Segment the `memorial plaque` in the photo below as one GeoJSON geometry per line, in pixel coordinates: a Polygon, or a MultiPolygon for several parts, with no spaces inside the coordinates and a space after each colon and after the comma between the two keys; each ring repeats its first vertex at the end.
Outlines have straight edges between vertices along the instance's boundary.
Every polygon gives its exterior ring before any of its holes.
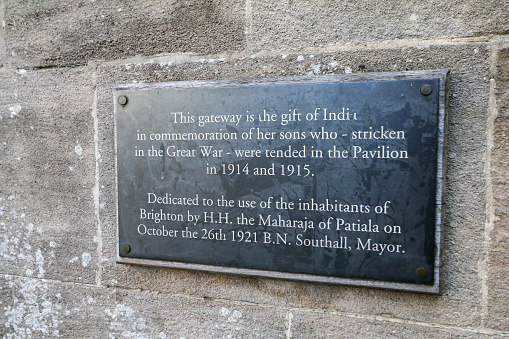
{"type": "Polygon", "coordinates": [[[432,293],[439,293],[439,268],[445,106],[447,70],[409,72],[349,74],[343,75],[119,85],[114,86],[117,165],[119,262],[376,287],[432,293]]]}

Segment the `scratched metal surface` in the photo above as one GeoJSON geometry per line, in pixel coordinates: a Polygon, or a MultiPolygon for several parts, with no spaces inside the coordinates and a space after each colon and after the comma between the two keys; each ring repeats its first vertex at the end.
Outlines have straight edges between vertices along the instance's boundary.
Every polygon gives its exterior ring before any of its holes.
{"type": "Polygon", "coordinates": [[[244,85],[211,87],[189,86],[182,88],[169,87],[120,89],[115,91],[115,100],[120,95],[127,95],[129,102],[124,106],[116,104],[116,118],[119,256],[125,257],[326,276],[431,285],[435,283],[436,210],[439,88],[439,78],[382,81],[244,85]],[[148,191],[162,197],[167,193],[175,197],[196,197],[217,200],[220,196],[237,201],[255,201],[257,205],[269,198],[295,202],[323,201],[371,206],[370,214],[327,211],[302,211],[297,209],[257,208],[186,206],[174,206],[147,202],[148,191]],[[236,132],[239,140],[221,141],[149,141],[149,133],[194,132],[236,132]],[[408,152],[408,159],[352,158],[329,159],[326,150],[334,148],[352,153],[354,145],[370,152],[382,147],[408,152]],[[190,116],[234,114],[241,115],[241,122],[212,123],[201,127],[197,124],[173,123],[171,112],[190,112],[190,116]],[[306,158],[237,158],[233,151],[241,149],[266,150],[286,150],[290,147],[296,150],[306,149],[306,158]],[[341,112],[344,107],[357,114],[357,120],[331,121],[307,121],[304,116],[318,107],[333,112],[341,112]],[[406,138],[397,140],[352,140],[351,133],[357,131],[379,130],[382,125],[385,130],[404,131],[406,138]],[[271,167],[279,170],[281,165],[308,166],[311,174],[307,176],[253,175],[253,169],[271,167]],[[283,219],[313,222],[314,228],[271,227],[259,225],[260,215],[266,218],[269,214],[283,219]],[[140,208],[183,215],[185,221],[153,221],[140,219],[140,208]],[[228,223],[187,222],[187,213],[202,216],[204,212],[228,213],[228,223]],[[197,156],[191,157],[147,156],[147,148],[166,150],[170,146],[183,150],[196,150],[197,156]],[[346,231],[343,224],[339,233],[335,226],[336,217],[350,223],[379,224],[379,232],[346,231]],[[220,170],[223,163],[250,167],[250,175],[206,174],[206,169],[212,167],[220,170]],[[372,243],[400,245],[400,253],[359,250],[359,242],[366,244],[369,238],[372,243]],[[147,227],[178,231],[178,237],[140,235],[137,228],[141,223],[147,227]],[[297,246],[306,239],[326,239],[338,241],[341,248],[297,246]],[[276,139],[264,140],[256,139],[242,140],[242,133],[256,132],[258,127],[265,132],[275,132],[276,139]],[[278,116],[278,122],[246,122],[248,114],[259,114],[264,111],[278,116]],[[239,231],[257,233],[257,242],[233,242],[231,234],[239,231]],[[302,113],[301,122],[280,123],[281,114],[291,109],[302,113]],[[338,132],[337,139],[312,139],[309,134],[323,129],[328,132],[338,132]],[[307,138],[298,140],[279,140],[280,132],[305,132],[307,138]],[[222,157],[200,157],[200,145],[223,151],[222,157]],[[256,225],[238,225],[237,218],[241,213],[248,218],[254,218],[256,225]],[[387,234],[382,229],[387,225],[401,225],[401,234],[387,234]],[[221,239],[220,228],[227,240],[201,239],[205,231],[213,230],[212,235],[221,239]],[[181,233],[186,229],[198,232],[199,239],[182,238],[181,233]],[[374,206],[382,205],[390,200],[388,213],[374,213],[374,206]],[[421,95],[420,89],[423,84],[432,84],[433,92],[428,96],[421,95]],[[311,149],[324,151],[324,158],[309,158],[311,149]],[[428,273],[425,278],[418,277],[415,271],[423,267],[428,273]],[[332,220],[330,229],[319,229],[318,224],[332,220]],[[145,150],[145,157],[134,157],[135,148],[145,150]],[[147,141],[136,141],[137,133],[146,133],[147,141]],[[122,250],[122,244],[130,244],[129,254],[122,250]],[[272,237],[266,238],[264,232],[269,232],[272,237]]]}

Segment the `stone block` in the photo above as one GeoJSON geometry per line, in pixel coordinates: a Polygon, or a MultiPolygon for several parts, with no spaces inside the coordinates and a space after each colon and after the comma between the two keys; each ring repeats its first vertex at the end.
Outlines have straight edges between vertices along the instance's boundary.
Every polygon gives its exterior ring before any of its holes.
{"type": "Polygon", "coordinates": [[[490,233],[490,246],[488,256],[488,273],[487,280],[488,298],[487,302],[488,316],[486,323],[491,327],[505,331],[509,331],[509,282],[507,278],[509,271],[507,264],[509,260],[509,232],[508,228],[509,222],[509,162],[507,154],[509,147],[509,48],[500,49],[497,58],[498,62],[495,80],[495,89],[497,112],[494,121],[493,141],[491,157],[491,174],[493,194],[493,228],[490,233]]]}
{"type": "Polygon", "coordinates": [[[1,298],[0,317],[0,336],[7,338],[181,338],[274,338],[283,337],[288,325],[286,310],[271,307],[165,294],[147,291],[106,288],[75,283],[62,283],[43,279],[23,278],[5,275],[0,278],[0,294],[1,298]]]}
{"type": "Polygon", "coordinates": [[[507,33],[509,20],[509,14],[506,9],[509,5],[507,0],[500,2],[492,0],[479,2],[472,0],[455,3],[435,1],[431,2],[411,1],[404,4],[396,1],[376,1],[372,0],[359,2],[352,1],[342,2],[318,1],[311,3],[306,0],[287,0],[274,2],[269,0],[255,0],[250,2],[250,11],[251,15],[248,19],[248,38],[250,50],[275,50],[296,49],[314,46],[366,44],[370,42],[391,41],[405,39],[425,39],[468,37],[507,33]]]}
{"type": "Polygon", "coordinates": [[[484,172],[487,129],[490,66],[489,59],[491,51],[487,43],[471,44],[443,44],[418,47],[377,49],[362,48],[348,51],[313,54],[298,53],[285,55],[270,55],[190,62],[169,59],[141,64],[105,65],[99,67],[97,72],[98,90],[99,147],[102,161],[100,165],[101,205],[100,216],[103,240],[103,283],[112,286],[148,289],[195,296],[273,305],[279,307],[302,307],[310,309],[322,309],[370,315],[377,315],[459,326],[479,326],[481,322],[481,280],[478,270],[478,263],[482,255],[485,214],[484,206],[486,177],[484,172]],[[112,188],[115,184],[114,158],[113,102],[111,86],[116,83],[151,82],[210,79],[270,77],[276,76],[351,72],[397,71],[439,68],[451,68],[451,78],[449,105],[447,193],[445,215],[443,257],[444,296],[436,296],[362,288],[286,281],[274,279],[235,277],[198,272],[115,264],[116,246],[115,194],[112,188]]]}
{"type": "Polygon", "coordinates": [[[473,339],[482,338],[486,339],[495,337],[493,335],[479,332],[471,329],[471,331],[454,328],[435,326],[429,324],[408,322],[387,318],[363,316],[358,315],[326,312],[292,311],[290,316],[292,325],[290,332],[291,338],[375,338],[379,339],[414,338],[471,338],[473,339]]]}
{"type": "Polygon", "coordinates": [[[95,176],[94,133],[94,122],[92,111],[94,92],[90,80],[90,73],[85,69],[25,71],[0,73],[0,180],[2,184],[0,191],[0,272],[14,275],[71,281],[94,283],[97,265],[97,227],[95,223],[94,200],[95,176]]]}
{"type": "Polygon", "coordinates": [[[4,2],[5,39],[8,58],[6,62],[13,67],[21,68],[72,65],[83,65],[92,60],[109,60],[132,57],[139,55],[150,56],[161,53],[211,53],[237,50],[245,46],[245,36],[244,1],[240,0],[229,1],[221,0],[202,1],[198,0],[175,1],[169,2],[133,0],[64,1],[58,0],[40,2],[36,1],[8,0],[4,2]]]}
{"type": "Polygon", "coordinates": [[[23,278],[6,275],[0,277],[0,293],[2,300],[0,311],[0,335],[5,338],[103,338],[110,329],[111,324],[114,320],[108,317],[108,310],[115,310],[115,291],[111,290],[78,284],[59,283],[41,279],[23,278]]]}
{"type": "Polygon", "coordinates": [[[170,295],[145,291],[117,289],[115,310],[105,311],[115,322],[110,325],[110,334],[116,337],[143,336],[154,338],[275,338],[284,336],[288,323],[285,310],[262,305],[235,303],[235,302],[170,295]]]}
{"type": "Polygon", "coordinates": [[[7,275],[0,277],[0,294],[1,298],[0,319],[0,336],[7,338],[131,338],[255,338],[272,338],[283,337],[288,325],[286,311],[275,308],[185,297],[174,296],[146,291],[117,289],[56,282],[42,279],[22,278],[7,275]]]}

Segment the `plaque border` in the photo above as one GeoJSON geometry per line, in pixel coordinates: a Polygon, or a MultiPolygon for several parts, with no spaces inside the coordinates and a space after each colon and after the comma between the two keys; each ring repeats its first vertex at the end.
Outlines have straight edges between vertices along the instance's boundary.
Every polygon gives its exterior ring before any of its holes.
{"type": "Polygon", "coordinates": [[[376,72],[341,74],[293,76],[266,78],[250,78],[215,80],[178,81],[172,82],[154,83],[118,84],[113,85],[113,91],[115,146],[115,179],[116,234],[116,263],[201,271],[224,274],[250,276],[332,284],[367,287],[442,295],[442,276],[440,272],[441,263],[440,259],[442,240],[441,234],[444,220],[443,205],[445,191],[446,157],[447,150],[445,146],[447,121],[449,69],[435,69],[433,70],[424,70],[393,72],[376,72]],[[348,278],[253,269],[178,262],[158,260],[121,257],[119,254],[118,185],[117,134],[117,111],[119,104],[117,98],[121,95],[126,95],[132,91],[164,89],[209,88],[220,87],[315,83],[379,81],[418,79],[428,79],[431,78],[439,78],[438,110],[437,178],[436,193],[435,245],[434,262],[434,285],[428,285],[377,280],[348,278]]]}

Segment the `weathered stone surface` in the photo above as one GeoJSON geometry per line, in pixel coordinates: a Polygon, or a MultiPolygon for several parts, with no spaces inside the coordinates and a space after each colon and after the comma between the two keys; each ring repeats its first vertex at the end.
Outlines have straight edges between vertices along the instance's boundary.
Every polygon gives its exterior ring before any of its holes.
{"type": "Polygon", "coordinates": [[[166,2],[156,1],[128,0],[69,1],[63,0],[39,1],[5,0],[4,4],[5,10],[5,38],[8,58],[7,62],[14,67],[34,67],[85,64],[90,60],[103,59],[109,60],[140,55],[149,56],[160,53],[186,52],[199,53],[208,53],[237,50],[245,46],[244,21],[244,1],[240,0],[231,1],[217,0],[206,1],[192,0],[166,2]]]}
{"type": "Polygon", "coordinates": [[[115,295],[115,290],[111,290],[78,284],[60,283],[51,282],[43,279],[21,278],[7,275],[0,277],[0,295],[2,295],[2,303],[0,309],[0,335],[5,338],[104,338],[114,320],[107,313],[116,310],[115,295]]]}
{"type": "MultiPolygon", "coordinates": [[[[4,39],[3,34],[0,34],[0,67],[2,67],[4,65],[5,61],[5,43],[4,39]]],[[[0,13],[0,18],[2,17],[1,14],[1,10],[0,13]]]]}
{"type": "Polygon", "coordinates": [[[467,330],[463,331],[456,328],[439,327],[426,324],[420,324],[407,322],[395,321],[389,318],[376,318],[347,314],[327,312],[292,311],[291,316],[292,327],[291,328],[291,338],[370,338],[375,339],[418,338],[493,338],[498,337],[491,334],[480,333],[474,330],[467,330]]]}
{"type": "Polygon", "coordinates": [[[195,298],[179,297],[146,291],[132,290],[123,290],[76,284],[65,284],[38,279],[5,276],[0,278],[0,294],[2,301],[0,312],[0,334],[4,338],[133,338],[220,338],[224,337],[239,338],[272,338],[283,337],[287,327],[286,311],[254,305],[245,305],[195,298]]]}
{"type": "Polygon", "coordinates": [[[259,0],[184,0],[180,1],[138,0],[0,0],[0,338],[254,338],[497,338],[509,335],[509,183],[509,0],[442,2],[259,0]],[[372,289],[119,264],[114,263],[117,256],[114,141],[112,84],[313,74],[415,70],[451,67],[447,148],[447,179],[442,254],[443,296],[372,289]]]}
{"type": "Polygon", "coordinates": [[[479,326],[481,321],[481,280],[478,273],[478,263],[481,257],[485,219],[484,205],[486,128],[489,91],[489,44],[456,44],[397,49],[362,49],[335,53],[270,56],[184,63],[170,62],[105,66],[98,67],[98,108],[101,163],[101,219],[103,242],[103,284],[157,290],[167,292],[275,305],[281,307],[302,307],[314,309],[328,309],[361,314],[380,315],[460,326],[479,326]],[[115,183],[113,125],[111,84],[116,83],[149,82],[252,77],[370,71],[394,71],[436,68],[451,68],[450,103],[448,136],[449,162],[447,181],[446,220],[443,233],[444,293],[442,297],[360,288],[284,281],[272,279],[233,277],[205,273],[115,264],[116,244],[115,196],[112,188],[115,183]]]}
{"type": "Polygon", "coordinates": [[[97,231],[94,208],[95,165],[94,146],[94,122],[92,117],[93,89],[89,81],[90,75],[86,69],[69,69],[64,72],[60,70],[0,72],[0,181],[2,185],[0,189],[0,272],[22,276],[86,282],[95,282],[97,245],[94,241],[97,231]]]}
{"type": "Polygon", "coordinates": [[[493,229],[490,234],[490,245],[488,257],[488,309],[489,316],[486,322],[493,328],[509,331],[509,281],[507,277],[509,273],[509,268],[507,264],[509,260],[509,161],[508,153],[509,149],[509,48],[503,48],[498,54],[497,75],[495,79],[496,89],[496,104],[498,108],[498,113],[494,121],[493,141],[491,165],[491,173],[492,177],[494,218],[493,223],[493,229]]]}
{"type": "MultiPolygon", "coordinates": [[[[126,290],[118,289],[116,297],[117,303],[133,309],[134,313],[133,320],[138,321],[139,334],[152,338],[160,337],[177,338],[275,338],[283,337],[287,328],[287,311],[260,305],[246,305],[238,303],[208,299],[174,296],[146,291],[126,290]],[[144,322],[146,327],[141,328],[144,322]],[[159,334],[163,332],[166,336],[159,334]]],[[[132,321],[120,319],[120,324],[110,328],[115,331],[109,332],[117,336],[127,336],[124,331],[134,327],[132,321]]]]}
{"type": "Polygon", "coordinates": [[[249,31],[248,36],[249,46],[252,50],[293,49],[324,45],[363,44],[367,42],[403,39],[422,39],[464,37],[507,33],[509,25],[508,1],[478,1],[472,0],[459,2],[421,1],[411,1],[404,4],[396,1],[350,1],[342,2],[295,0],[274,1],[268,0],[255,0],[250,2],[250,11],[251,15],[248,19],[249,31]]]}

